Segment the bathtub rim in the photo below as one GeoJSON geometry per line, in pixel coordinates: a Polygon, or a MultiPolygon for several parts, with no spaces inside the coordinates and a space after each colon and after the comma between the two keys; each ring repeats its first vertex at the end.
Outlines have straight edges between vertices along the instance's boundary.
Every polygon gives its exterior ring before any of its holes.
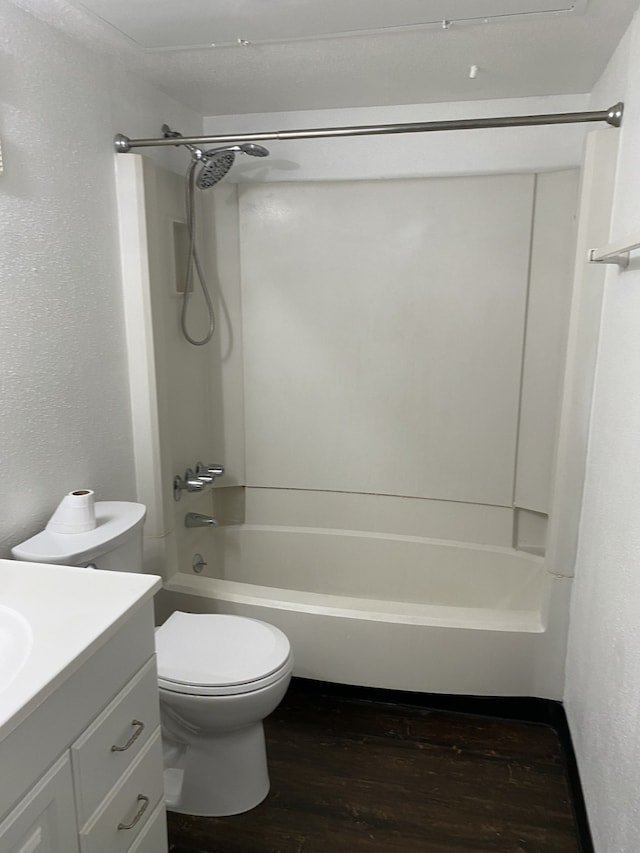
{"type": "Polygon", "coordinates": [[[377,622],[469,630],[527,633],[543,633],[546,629],[547,602],[551,594],[552,576],[547,573],[542,577],[543,593],[539,607],[528,610],[509,610],[505,608],[483,608],[420,604],[307,592],[192,575],[179,571],[163,584],[165,591],[216,600],[304,613],[377,622]]]}

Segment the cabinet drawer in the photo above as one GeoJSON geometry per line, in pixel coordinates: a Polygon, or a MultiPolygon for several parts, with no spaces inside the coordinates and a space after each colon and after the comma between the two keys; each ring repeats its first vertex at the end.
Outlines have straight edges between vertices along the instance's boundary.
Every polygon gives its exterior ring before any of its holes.
{"type": "Polygon", "coordinates": [[[126,853],[146,827],[156,808],[163,800],[163,776],[162,753],[159,728],[149,740],[126,775],[111,793],[107,799],[80,832],[80,844],[82,853],[126,853]]]}
{"type": "Polygon", "coordinates": [[[129,853],[167,853],[168,847],[166,810],[162,802],[150,817],[144,829],[139,835],[129,853]]]}
{"type": "Polygon", "coordinates": [[[93,723],[73,745],[71,750],[78,811],[79,824],[83,825],[91,816],[100,803],[140,753],[159,725],[159,706],[155,658],[152,658],[111,702],[93,723]]]}

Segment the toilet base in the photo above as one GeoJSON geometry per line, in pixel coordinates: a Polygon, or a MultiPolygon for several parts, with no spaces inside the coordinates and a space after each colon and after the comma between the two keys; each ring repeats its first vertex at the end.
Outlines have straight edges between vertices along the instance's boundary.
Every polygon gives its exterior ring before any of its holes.
{"type": "Polygon", "coordinates": [[[197,816],[218,817],[239,814],[252,809],[266,798],[270,787],[264,733],[262,721],[233,731],[227,731],[219,735],[209,732],[205,735],[189,732],[188,742],[177,747],[165,742],[165,778],[170,784],[166,786],[166,808],[170,811],[197,816]]]}

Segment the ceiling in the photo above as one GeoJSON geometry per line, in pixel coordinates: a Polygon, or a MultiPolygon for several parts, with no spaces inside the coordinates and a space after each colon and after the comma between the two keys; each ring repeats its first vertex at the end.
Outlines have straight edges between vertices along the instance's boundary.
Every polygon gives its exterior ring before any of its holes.
{"type": "Polygon", "coordinates": [[[201,114],[212,115],[501,98],[590,92],[639,5],[639,0],[13,0],[19,5],[83,41],[118,54],[128,65],[201,114]]]}

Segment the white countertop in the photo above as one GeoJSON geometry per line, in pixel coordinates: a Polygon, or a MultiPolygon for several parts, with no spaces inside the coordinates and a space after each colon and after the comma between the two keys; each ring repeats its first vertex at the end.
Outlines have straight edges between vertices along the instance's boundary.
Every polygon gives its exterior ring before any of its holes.
{"type": "Polygon", "coordinates": [[[0,707],[0,741],[18,725],[111,637],[126,620],[161,588],[161,579],[153,575],[105,571],[0,559],[0,707]]]}

